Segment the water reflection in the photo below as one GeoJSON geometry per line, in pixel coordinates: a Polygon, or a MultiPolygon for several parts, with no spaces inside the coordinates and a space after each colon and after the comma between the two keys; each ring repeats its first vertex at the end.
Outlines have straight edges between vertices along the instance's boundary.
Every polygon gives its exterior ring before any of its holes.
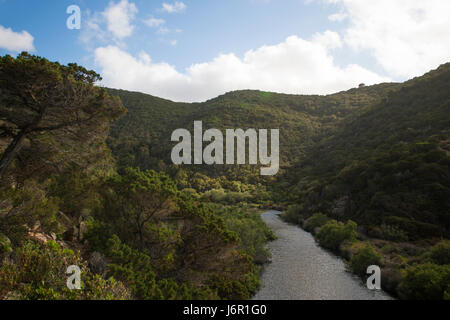
{"type": "Polygon", "coordinates": [[[278,216],[281,212],[269,211],[262,215],[263,220],[277,235],[278,239],[270,243],[268,247],[272,254],[272,263],[265,266],[261,279],[262,285],[260,290],[253,299],[268,300],[379,300],[392,299],[385,292],[368,290],[360,279],[347,271],[342,260],[321,248],[317,245],[312,235],[298,227],[283,222],[278,216]]]}

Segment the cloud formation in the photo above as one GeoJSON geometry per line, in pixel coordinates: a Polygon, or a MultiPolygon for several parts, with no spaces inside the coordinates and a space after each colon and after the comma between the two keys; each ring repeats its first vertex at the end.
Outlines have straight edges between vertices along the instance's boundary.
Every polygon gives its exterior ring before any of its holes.
{"type": "Polygon", "coordinates": [[[128,0],[122,0],[117,3],[111,2],[104,12],[102,13],[106,20],[107,25],[107,29],[118,39],[122,39],[128,37],[132,35],[135,26],[131,23],[138,11],[138,10],[134,3],[129,3],[128,0]]]}
{"type": "Polygon", "coordinates": [[[167,3],[163,3],[162,5],[162,9],[161,10],[168,13],[176,13],[184,11],[187,7],[183,2],[176,1],[175,3],[171,4],[167,3]]]}
{"type": "Polygon", "coordinates": [[[344,42],[354,50],[364,50],[373,56],[389,75],[403,79],[420,75],[450,60],[450,1],[446,0],[382,0],[372,1],[350,0],[326,0],[330,3],[337,4],[340,10],[337,15],[329,17],[337,22],[343,16],[348,17],[349,25],[343,36],[344,42]]]}
{"type": "Polygon", "coordinates": [[[31,51],[35,50],[33,42],[34,42],[34,38],[31,34],[26,31],[19,32],[15,32],[10,28],[6,28],[0,25],[0,48],[2,48],[12,52],[31,51]]]}
{"type": "Polygon", "coordinates": [[[150,18],[144,21],[144,22],[147,26],[152,27],[158,27],[166,23],[164,19],[160,19],[152,17],[150,18]]]}
{"type": "Polygon", "coordinates": [[[342,42],[340,36],[334,32],[328,31],[315,35],[310,41],[294,36],[289,37],[283,42],[275,45],[265,46],[249,51],[241,58],[232,53],[219,55],[211,61],[192,65],[183,72],[179,72],[175,67],[163,62],[154,62],[147,53],[143,52],[136,57],[115,46],[102,47],[95,50],[95,58],[104,78],[103,84],[107,86],[143,92],[177,101],[202,101],[212,98],[229,91],[244,89],[256,89],[297,94],[327,94],[355,87],[360,83],[372,84],[391,80],[380,76],[360,66],[351,64],[344,67],[337,66],[333,61],[332,50],[341,46],[342,42]]]}
{"type": "MultiPolygon", "coordinates": [[[[426,2],[419,0],[381,0],[374,2],[358,0],[320,0],[321,5],[326,2],[335,6],[336,12],[327,18],[335,23],[342,23],[340,32],[328,31],[313,35],[310,40],[292,36],[278,44],[264,46],[248,51],[240,58],[233,53],[221,54],[210,61],[194,64],[185,70],[178,70],[173,66],[163,61],[152,61],[148,53],[142,52],[136,56],[125,51],[118,41],[111,45],[106,41],[95,50],[96,62],[104,78],[104,84],[113,87],[139,91],[178,101],[203,101],[232,90],[253,89],[299,94],[326,94],[354,87],[363,82],[368,85],[386,81],[403,80],[420,75],[448,61],[450,57],[450,21],[446,15],[450,10],[450,0],[430,0],[426,2]],[[364,55],[373,57],[385,72],[383,76],[356,64],[341,65],[336,63],[333,58],[339,49],[339,54],[359,52],[364,55]]],[[[162,35],[170,32],[162,19],[152,18],[144,22],[149,26],[157,28],[156,34],[162,35]]],[[[161,10],[170,13],[180,12],[186,9],[186,4],[177,1],[172,4],[164,3],[161,10]]],[[[129,4],[127,0],[123,0],[114,6],[122,8],[121,12],[132,12],[122,16],[129,17],[128,26],[134,17],[133,10],[124,10],[129,4]]],[[[176,45],[176,40],[163,40],[169,44],[176,45]]]]}

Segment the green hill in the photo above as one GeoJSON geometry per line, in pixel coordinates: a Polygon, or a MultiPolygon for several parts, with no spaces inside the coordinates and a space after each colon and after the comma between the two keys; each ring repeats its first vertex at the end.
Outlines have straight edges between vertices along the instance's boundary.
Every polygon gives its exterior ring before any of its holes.
{"type": "Polygon", "coordinates": [[[448,132],[450,125],[450,63],[422,76],[400,84],[386,84],[357,88],[327,96],[307,96],[280,94],[250,90],[231,92],[203,103],[176,103],[142,94],[124,91],[110,90],[111,95],[119,95],[129,113],[113,124],[108,142],[121,167],[134,166],[165,171],[181,180],[181,187],[194,189],[198,192],[220,189],[235,191],[250,190],[257,200],[262,188],[253,188],[258,185],[275,192],[271,197],[289,204],[299,204],[298,217],[291,217],[294,221],[306,219],[318,210],[338,219],[353,219],[370,230],[386,224],[398,227],[414,239],[434,235],[449,236],[449,195],[448,132]],[[171,149],[175,144],[169,141],[172,131],[180,127],[193,131],[193,121],[203,120],[203,128],[232,128],[280,128],[280,159],[281,171],[276,178],[262,178],[257,168],[249,166],[172,166],[170,158],[171,149]]]}
{"type": "Polygon", "coordinates": [[[0,298],[47,299],[248,299],[259,287],[259,266],[270,258],[264,244],[275,237],[257,213],[262,208],[285,208],[283,218],[312,232],[320,245],[343,256],[352,270],[363,277],[369,263],[382,267],[383,288],[402,298],[442,298],[450,296],[450,231],[450,63],[406,83],[389,83],[357,88],[325,96],[290,95],[248,90],[231,92],[202,103],[177,103],[140,93],[100,88],[94,85],[101,76],[75,64],[63,65],[24,53],[15,58],[6,55],[0,59],[0,298]],[[171,135],[178,127],[193,131],[194,121],[203,121],[203,129],[280,129],[280,171],[277,176],[262,177],[256,165],[173,165],[170,158],[172,148],[171,135]],[[82,266],[86,289],[78,294],[66,289],[65,278],[66,268],[73,264],[82,266]]]}
{"type": "Polygon", "coordinates": [[[291,95],[257,91],[243,91],[231,92],[203,103],[176,103],[143,94],[119,90],[109,90],[111,95],[118,95],[128,110],[128,114],[112,125],[108,144],[116,157],[120,168],[124,168],[128,166],[159,170],[170,172],[172,176],[185,177],[182,186],[203,191],[223,188],[237,191],[250,189],[259,184],[266,185],[275,179],[260,177],[258,168],[246,165],[238,166],[190,166],[174,167],[170,159],[171,149],[175,144],[170,141],[171,133],[178,128],[185,128],[193,132],[193,121],[203,121],[203,129],[216,128],[222,130],[230,128],[280,129],[280,164],[282,172],[289,168],[300,159],[305,159],[306,150],[316,144],[320,136],[331,134],[343,120],[385,97],[399,85],[395,84],[381,84],[374,86],[361,88],[326,96],[311,96],[291,95]],[[244,184],[242,188],[235,186],[244,184]]]}
{"type": "Polygon", "coordinates": [[[437,69],[404,83],[389,83],[357,88],[327,96],[312,96],[290,95],[256,91],[243,91],[231,92],[203,103],[181,104],[131,92],[111,90],[110,94],[120,96],[129,113],[113,125],[108,143],[119,163],[119,167],[134,166],[165,171],[177,181],[178,187],[189,192],[193,197],[223,204],[248,202],[285,208],[283,219],[299,224],[315,235],[319,244],[343,256],[352,270],[363,276],[368,265],[376,263],[382,267],[384,289],[401,298],[410,299],[442,298],[448,294],[448,263],[450,228],[450,64],[446,64],[437,69]],[[280,172],[276,177],[262,178],[256,168],[247,166],[172,166],[169,158],[173,144],[169,141],[171,133],[175,128],[186,128],[192,132],[194,120],[202,120],[204,128],[280,129],[280,172]]]}
{"type": "Polygon", "coordinates": [[[299,210],[299,216],[307,217],[315,212],[322,211],[335,218],[352,219],[370,228],[386,224],[398,227],[406,232],[411,239],[433,236],[448,236],[450,217],[450,178],[448,150],[448,139],[450,122],[450,63],[423,76],[404,83],[375,104],[364,108],[359,114],[351,116],[341,123],[334,134],[325,137],[316,145],[311,148],[307,157],[301,161],[281,180],[290,187],[285,195],[294,202],[302,204],[303,209],[299,210]]]}

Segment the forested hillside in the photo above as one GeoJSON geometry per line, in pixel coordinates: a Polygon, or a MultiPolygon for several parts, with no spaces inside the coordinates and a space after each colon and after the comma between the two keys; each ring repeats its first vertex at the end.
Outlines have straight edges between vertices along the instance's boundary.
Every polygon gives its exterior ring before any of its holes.
{"type": "Polygon", "coordinates": [[[275,237],[257,214],[264,208],[284,208],[283,218],[312,232],[320,245],[342,256],[354,272],[364,277],[367,265],[376,264],[382,267],[384,288],[400,298],[450,298],[450,292],[450,137],[450,63],[408,82],[364,86],[326,96],[304,96],[255,91],[231,92],[202,103],[177,103],[140,93],[96,87],[100,75],[75,64],[63,65],[24,53],[16,57],[0,57],[0,294],[2,299],[248,299],[258,290],[260,266],[270,259],[264,244],[275,237]],[[174,143],[170,141],[172,132],[181,127],[193,132],[194,121],[202,120],[204,129],[280,129],[280,172],[276,176],[262,177],[256,165],[173,165],[170,156],[174,143]],[[85,275],[82,292],[66,289],[66,267],[78,264],[85,275]]]}
{"type": "MultiPolygon", "coordinates": [[[[267,260],[268,253],[263,244],[274,237],[258,216],[242,208],[216,206],[179,190],[173,180],[166,173],[128,167],[117,171],[116,161],[105,143],[111,122],[127,113],[119,98],[109,96],[106,90],[93,85],[101,79],[99,75],[74,64],[66,66],[24,53],[15,58],[7,56],[0,58],[0,178],[0,298],[5,299],[249,299],[256,291],[259,285],[257,264],[267,260]],[[67,277],[66,270],[71,265],[79,266],[82,277],[81,290],[69,290],[66,286],[67,277]]],[[[156,129],[165,128],[165,123],[149,120],[147,127],[154,123],[156,129]]],[[[141,136],[127,136],[133,141],[138,141],[141,136]]]]}
{"type": "MultiPolygon", "coordinates": [[[[189,104],[173,103],[145,95],[122,91],[110,91],[112,95],[119,95],[130,113],[113,125],[108,142],[122,167],[130,165],[166,171],[177,181],[178,185],[197,197],[224,203],[250,202],[270,207],[271,205],[288,207],[284,215],[287,220],[307,227],[318,235],[320,227],[327,223],[354,221],[356,238],[337,237],[327,245],[349,260],[361,250],[361,256],[369,252],[369,258],[364,264],[371,262],[370,253],[380,257],[387,279],[384,288],[396,295],[411,297],[411,292],[400,285],[404,275],[419,262],[430,261],[422,255],[441,239],[448,239],[450,223],[450,172],[449,167],[450,89],[450,63],[427,74],[403,83],[360,87],[328,96],[298,96],[256,91],[244,91],[232,92],[203,103],[189,104]],[[177,128],[186,128],[193,131],[193,120],[202,120],[205,128],[280,128],[280,162],[282,170],[274,180],[260,177],[257,170],[248,166],[172,166],[169,157],[173,143],[169,142],[170,133],[177,128]],[[157,124],[148,126],[149,119],[153,119],[157,124]]],[[[436,282],[443,284],[433,295],[442,297],[449,279],[445,277],[436,282]]],[[[434,272],[431,267],[424,272],[434,272]]],[[[448,249],[448,242],[444,242],[444,247],[448,249]]],[[[321,242],[326,248],[327,241],[321,242]]]]}
{"type": "Polygon", "coordinates": [[[310,210],[334,211],[331,204],[346,196],[347,218],[361,217],[361,222],[368,222],[371,209],[367,207],[371,202],[382,212],[371,212],[380,223],[384,212],[396,217],[395,211],[400,217],[421,221],[419,215],[423,215],[423,222],[430,222],[431,215],[438,220],[431,221],[448,232],[448,216],[444,213],[449,210],[448,193],[448,137],[450,125],[450,91],[450,65],[445,65],[425,76],[405,83],[375,104],[367,107],[358,115],[350,117],[343,122],[333,134],[322,137],[321,141],[309,149],[309,155],[294,166],[282,181],[292,186],[289,197],[293,199],[298,198],[307,206],[305,200],[309,196],[317,198],[311,200],[317,207],[310,210]]]}
{"type": "Polygon", "coordinates": [[[377,103],[367,106],[359,113],[345,119],[332,135],[322,136],[320,142],[310,148],[307,157],[295,164],[292,169],[279,180],[279,190],[283,190],[284,198],[291,205],[284,216],[288,220],[308,228],[315,233],[319,242],[349,258],[354,255],[361,257],[354,259],[352,268],[360,270],[375,260],[384,265],[384,288],[403,298],[442,298],[450,283],[449,263],[450,245],[448,241],[438,242],[450,237],[450,169],[449,144],[450,114],[450,64],[446,64],[422,77],[417,78],[400,85],[377,103]],[[345,221],[350,219],[357,223],[360,239],[365,241],[354,244],[345,243],[345,238],[335,238],[329,243],[324,238],[334,220],[345,221]],[[441,258],[430,259],[429,250],[441,258]]]}
{"type": "Polygon", "coordinates": [[[307,150],[315,144],[321,136],[328,135],[345,119],[360,112],[364,106],[373,104],[387,96],[389,92],[397,88],[398,84],[382,84],[374,86],[355,89],[328,96],[299,96],[257,91],[243,91],[231,92],[203,103],[186,104],[173,102],[138,93],[116,90],[109,90],[110,94],[119,96],[128,110],[128,114],[113,124],[108,144],[118,160],[119,167],[136,166],[145,169],[150,168],[167,172],[178,181],[178,186],[182,189],[189,189],[204,193],[209,191],[232,202],[236,198],[251,198],[254,203],[269,204],[275,195],[267,195],[267,187],[273,185],[275,177],[260,177],[258,167],[246,165],[173,166],[170,158],[171,150],[175,144],[170,141],[171,133],[178,128],[185,128],[193,132],[194,121],[203,121],[203,129],[216,128],[220,130],[240,128],[246,130],[251,128],[260,129],[280,129],[280,162],[281,172],[285,171],[298,161],[305,158],[307,150]],[[238,197],[235,192],[241,193],[238,197]]]}

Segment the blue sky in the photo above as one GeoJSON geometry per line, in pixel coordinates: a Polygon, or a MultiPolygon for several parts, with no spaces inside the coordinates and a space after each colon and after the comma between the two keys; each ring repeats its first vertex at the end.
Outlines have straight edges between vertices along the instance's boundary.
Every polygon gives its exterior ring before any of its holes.
{"type": "Polygon", "coordinates": [[[361,82],[369,84],[385,81],[400,81],[421,74],[450,60],[450,44],[448,18],[449,1],[443,0],[420,1],[412,0],[383,0],[374,2],[355,0],[187,0],[180,1],[106,0],[88,1],[84,0],[0,0],[0,54],[15,54],[22,49],[61,63],[76,62],[101,73],[104,77],[104,85],[145,92],[179,101],[201,101],[231,90],[248,88],[290,93],[311,93],[324,94],[351,88],[361,82]],[[70,30],[66,27],[67,9],[72,4],[81,8],[81,30],[70,30]]]}

